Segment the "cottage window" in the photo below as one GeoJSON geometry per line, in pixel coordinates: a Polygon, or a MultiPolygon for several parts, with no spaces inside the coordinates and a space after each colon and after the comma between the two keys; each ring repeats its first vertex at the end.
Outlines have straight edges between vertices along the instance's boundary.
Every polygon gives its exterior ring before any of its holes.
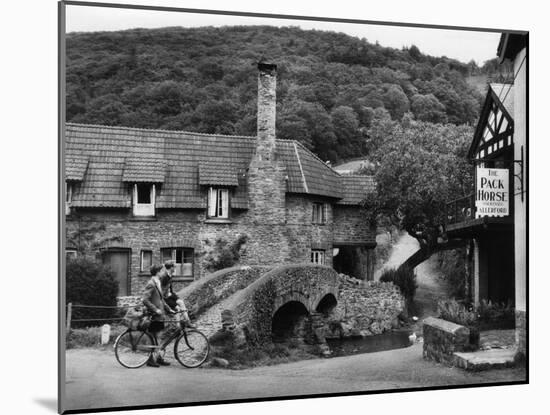
{"type": "Polygon", "coordinates": [[[229,193],[228,189],[220,188],[216,188],[210,187],[208,194],[208,218],[229,218],[229,193]]]}
{"type": "Polygon", "coordinates": [[[312,223],[318,224],[322,224],[326,223],[326,204],[322,203],[313,203],[312,216],[312,223]]]}
{"type": "Polygon", "coordinates": [[[141,251],[140,260],[140,271],[143,272],[147,272],[149,271],[151,266],[152,266],[152,251],[150,250],[143,250],[141,251]]]}
{"type": "Polygon", "coordinates": [[[77,255],[77,250],[73,249],[66,249],[66,260],[67,262],[71,260],[76,259],[77,255]]]}
{"type": "Polygon", "coordinates": [[[311,262],[314,263],[324,265],[325,263],[325,251],[323,250],[312,250],[311,253],[311,262]]]}
{"type": "Polygon", "coordinates": [[[133,191],[133,212],[134,216],[155,216],[155,207],[156,189],[154,184],[148,184],[140,183],[138,184],[134,184],[133,191]]]}
{"type": "Polygon", "coordinates": [[[175,262],[175,270],[174,277],[180,277],[193,278],[193,267],[194,249],[190,248],[162,248],[161,251],[161,257],[163,263],[170,260],[175,262]]]}

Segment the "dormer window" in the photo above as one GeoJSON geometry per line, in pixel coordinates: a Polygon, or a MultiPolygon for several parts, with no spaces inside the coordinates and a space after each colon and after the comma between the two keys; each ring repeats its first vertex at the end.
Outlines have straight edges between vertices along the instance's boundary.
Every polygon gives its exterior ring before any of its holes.
{"type": "Polygon", "coordinates": [[[65,212],[68,216],[71,212],[71,205],[73,196],[74,184],[70,182],[66,182],[66,193],[65,212]]]}
{"type": "Polygon", "coordinates": [[[208,218],[214,218],[225,219],[229,218],[229,193],[228,189],[224,188],[220,188],[210,187],[208,193],[208,218]]]}
{"type": "Polygon", "coordinates": [[[155,184],[143,183],[138,183],[133,185],[133,212],[134,216],[155,216],[155,208],[156,188],[155,184]]]}

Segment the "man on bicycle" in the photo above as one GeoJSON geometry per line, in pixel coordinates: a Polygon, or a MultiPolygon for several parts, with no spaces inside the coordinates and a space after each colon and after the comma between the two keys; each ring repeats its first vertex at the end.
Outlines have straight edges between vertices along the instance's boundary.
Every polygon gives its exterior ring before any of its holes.
{"type": "Polygon", "coordinates": [[[175,271],[175,266],[174,262],[169,260],[164,263],[164,267],[161,272],[160,281],[165,302],[167,303],[169,307],[177,312],[181,312],[181,318],[188,328],[195,328],[192,324],[183,300],[174,291],[172,285],[172,278],[175,271]]]}
{"type": "MultiPolygon", "coordinates": [[[[163,267],[157,264],[150,267],[150,270],[152,277],[147,283],[145,287],[142,299],[143,303],[151,315],[151,323],[148,331],[157,339],[158,334],[164,329],[164,321],[166,313],[173,314],[176,312],[165,302],[160,279],[162,274],[163,267]]],[[[165,361],[159,354],[153,354],[147,362],[147,366],[158,367],[161,365],[166,366],[171,363],[165,361]]]]}

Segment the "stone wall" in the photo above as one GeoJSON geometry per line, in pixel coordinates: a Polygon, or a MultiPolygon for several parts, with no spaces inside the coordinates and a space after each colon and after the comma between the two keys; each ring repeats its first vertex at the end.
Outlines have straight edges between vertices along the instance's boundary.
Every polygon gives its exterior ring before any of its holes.
{"type": "Polygon", "coordinates": [[[423,357],[429,360],[433,360],[437,362],[453,365],[455,360],[453,354],[456,352],[462,352],[476,350],[480,344],[472,343],[470,329],[466,327],[444,320],[432,317],[429,317],[423,321],[423,357]]]}
{"type": "MultiPolygon", "coordinates": [[[[130,257],[130,295],[140,295],[147,281],[150,277],[148,270],[140,271],[140,256],[142,250],[152,250],[154,263],[161,263],[161,249],[172,247],[192,248],[194,250],[193,279],[176,279],[174,283],[175,289],[179,290],[193,281],[209,274],[203,261],[204,253],[210,249],[219,237],[231,242],[244,234],[248,236],[239,264],[244,265],[274,265],[284,263],[299,263],[310,262],[312,248],[325,250],[326,265],[332,266],[333,237],[337,232],[333,219],[333,207],[327,199],[304,195],[287,194],[282,212],[283,219],[279,220],[273,211],[274,207],[270,206],[260,215],[250,210],[241,210],[233,209],[230,223],[212,223],[208,221],[204,210],[186,210],[158,209],[156,218],[149,219],[139,219],[132,216],[130,210],[118,209],[74,209],[72,214],[66,220],[67,247],[77,249],[80,254],[100,258],[100,249],[121,248],[128,250],[130,257]],[[327,202],[327,220],[325,224],[311,224],[312,207],[314,202],[327,202]]],[[[339,226],[344,226],[345,220],[341,217],[339,226]]],[[[349,230],[356,225],[349,225],[349,230]]],[[[354,215],[345,216],[351,219],[354,215]]]]}
{"type": "Polygon", "coordinates": [[[522,358],[525,358],[527,354],[527,334],[526,315],[526,311],[516,310],[515,313],[515,338],[516,342],[517,352],[522,355],[522,358]]]}
{"type": "Polygon", "coordinates": [[[341,337],[377,335],[398,327],[398,317],[405,307],[405,301],[398,288],[391,282],[362,281],[340,274],[339,292],[337,306],[325,318],[327,330],[326,337],[341,337]]]}
{"type": "Polygon", "coordinates": [[[271,336],[272,320],[275,314],[282,306],[291,302],[301,303],[307,311],[311,320],[315,318],[317,337],[333,337],[366,336],[379,334],[398,326],[398,317],[405,307],[405,302],[397,287],[390,283],[386,283],[357,280],[337,273],[329,267],[305,264],[278,267],[266,274],[237,295],[223,312],[224,326],[232,326],[243,331],[245,336],[252,342],[263,342],[269,340],[271,336]],[[325,301],[330,304],[334,301],[335,305],[324,310],[320,306],[325,301]]]}
{"type": "Polygon", "coordinates": [[[119,296],[121,297],[117,297],[117,307],[124,308],[142,305],[142,297],[140,296],[119,296]]]}
{"type": "Polygon", "coordinates": [[[286,224],[284,232],[289,242],[291,252],[289,262],[296,263],[310,262],[312,249],[325,251],[325,265],[332,266],[333,260],[332,252],[333,244],[333,206],[326,199],[319,197],[295,195],[289,194],[286,198],[286,224]],[[312,223],[312,215],[313,203],[326,203],[326,223],[322,224],[312,223]]]}
{"type": "Polygon", "coordinates": [[[334,217],[333,222],[334,223],[333,234],[334,243],[343,245],[352,244],[361,244],[368,245],[372,247],[376,246],[376,232],[371,227],[362,208],[358,206],[334,205],[333,212],[334,217]]]}

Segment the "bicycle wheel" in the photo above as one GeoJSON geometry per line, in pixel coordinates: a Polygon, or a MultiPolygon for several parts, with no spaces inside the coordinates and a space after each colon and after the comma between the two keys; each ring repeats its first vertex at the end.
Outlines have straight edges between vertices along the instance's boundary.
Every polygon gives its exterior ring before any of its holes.
{"type": "Polygon", "coordinates": [[[153,338],[148,332],[128,330],[124,332],[116,339],[114,348],[117,361],[123,366],[127,368],[138,368],[144,365],[151,355],[155,347],[155,343],[153,338]]]}
{"type": "Polygon", "coordinates": [[[207,338],[204,334],[197,330],[186,330],[176,340],[174,347],[174,355],[180,364],[188,368],[196,368],[205,362],[209,354],[210,346],[207,338]]]}

